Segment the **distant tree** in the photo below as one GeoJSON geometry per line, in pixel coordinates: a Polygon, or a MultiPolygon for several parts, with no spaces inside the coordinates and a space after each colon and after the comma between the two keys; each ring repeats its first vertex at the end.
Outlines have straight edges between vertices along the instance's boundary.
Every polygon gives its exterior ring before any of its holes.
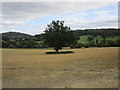
{"type": "Polygon", "coordinates": [[[120,46],[120,39],[116,40],[116,44],[119,48],[120,46]]]}
{"type": "Polygon", "coordinates": [[[9,48],[16,48],[12,45],[9,45],[9,48]]]}
{"type": "Polygon", "coordinates": [[[90,35],[88,38],[88,41],[92,41],[93,39],[92,35],[91,37],[90,35]]]}
{"type": "Polygon", "coordinates": [[[2,40],[2,48],[8,48],[9,47],[9,43],[5,42],[7,41],[2,40]]]}
{"type": "Polygon", "coordinates": [[[90,41],[92,42],[89,42],[89,46],[93,47],[96,46],[94,41],[90,41]]]}
{"type": "Polygon", "coordinates": [[[2,40],[7,41],[9,40],[9,37],[2,37],[2,40]]]}
{"type": "Polygon", "coordinates": [[[25,46],[27,48],[34,48],[36,44],[37,43],[33,40],[28,40],[30,41],[26,41],[25,46]]]}
{"type": "Polygon", "coordinates": [[[115,41],[110,40],[106,40],[106,46],[109,47],[114,47],[115,45],[115,41]]]}
{"type": "Polygon", "coordinates": [[[15,48],[17,43],[15,40],[10,40],[8,41],[10,48],[15,48]]]}
{"type": "Polygon", "coordinates": [[[81,48],[82,46],[82,44],[81,43],[77,43],[75,46],[75,48],[81,48]]]}
{"type": "Polygon", "coordinates": [[[61,48],[67,44],[71,44],[74,43],[75,39],[75,38],[72,31],[71,32],[70,27],[66,26],[64,26],[64,21],[58,21],[60,20],[54,21],[54,20],[48,25],[47,26],[47,27],[45,31],[45,37],[44,35],[45,43],[50,47],[54,47],[54,51],[55,49],[57,53],[59,51],[57,50],[63,49],[61,48]]]}
{"type": "Polygon", "coordinates": [[[23,48],[24,46],[24,44],[19,41],[18,43],[17,41],[16,47],[19,48],[23,48]]]}
{"type": "Polygon", "coordinates": [[[104,45],[106,41],[106,37],[103,37],[103,43],[104,45]]]}
{"type": "Polygon", "coordinates": [[[84,46],[85,48],[89,48],[89,44],[87,43],[85,43],[84,46]]]}
{"type": "Polygon", "coordinates": [[[98,38],[96,41],[96,46],[98,43],[98,38]]]}

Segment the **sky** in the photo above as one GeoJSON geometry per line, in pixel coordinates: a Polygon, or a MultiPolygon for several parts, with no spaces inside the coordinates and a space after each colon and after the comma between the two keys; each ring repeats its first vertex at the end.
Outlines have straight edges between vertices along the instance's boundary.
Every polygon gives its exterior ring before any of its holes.
{"type": "Polygon", "coordinates": [[[72,30],[79,29],[101,28],[118,28],[118,3],[114,2],[2,2],[2,31],[0,32],[7,32],[11,31],[20,32],[33,35],[43,33],[48,23],[49,25],[52,20],[63,20],[65,21],[65,25],[70,27],[72,30]]]}

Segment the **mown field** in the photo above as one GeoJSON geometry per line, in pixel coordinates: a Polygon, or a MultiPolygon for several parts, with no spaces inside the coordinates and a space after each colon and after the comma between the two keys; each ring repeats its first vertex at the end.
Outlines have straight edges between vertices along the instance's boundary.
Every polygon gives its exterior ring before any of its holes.
{"type": "MultiPolygon", "coordinates": [[[[84,44],[89,42],[88,39],[88,37],[93,37],[91,35],[84,35],[79,37],[81,38],[78,40],[78,43],[80,43],[84,44]]],[[[103,37],[99,35],[98,35],[95,37],[92,38],[94,39],[90,41],[95,42],[96,42],[97,39],[99,43],[101,41],[103,40],[103,37]]],[[[120,39],[120,36],[114,36],[112,37],[106,37],[106,41],[107,40],[115,41],[120,39]]]]}
{"type": "Polygon", "coordinates": [[[52,49],[2,49],[3,55],[2,53],[2,57],[3,83],[3,88],[117,88],[118,86],[118,48],[116,47],[110,47],[108,48],[91,48],[71,49],[63,49],[66,50],[73,51],[75,52],[71,54],[67,54],[51,55],[45,54],[45,52],[50,51],[52,51],[52,49]]]}

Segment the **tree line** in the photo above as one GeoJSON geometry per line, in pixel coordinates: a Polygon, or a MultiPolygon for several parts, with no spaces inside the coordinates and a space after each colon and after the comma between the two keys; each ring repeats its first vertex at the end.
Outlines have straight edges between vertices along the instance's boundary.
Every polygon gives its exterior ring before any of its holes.
{"type": "Polygon", "coordinates": [[[53,20],[49,25],[48,23],[46,30],[45,29],[44,33],[33,36],[21,33],[12,32],[6,33],[1,34],[2,38],[1,43],[2,41],[2,43],[1,47],[4,48],[42,48],[55,47],[53,48],[57,51],[63,47],[79,48],[84,47],[86,48],[91,47],[116,47],[120,46],[120,39],[118,38],[115,40],[107,40],[108,36],[109,37],[119,36],[120,34],[119,29],[110,28],[106,29],[91,29],[79,30],[81,29],[75,30],[71,30],[70,27],[66,26],[64,26],[64,21],[58,21],[60,20],[55,21],[53,20]],[[91,35],[87,38],[88,40],[88,42],[86,43],[81,43],[77,41],[80,40],[80,36],[84,36],[85,35],[91,35]],[[98,35],[102,37],[102,40],[97,40],[97,38],[94,42],[93,39],[98,35]]]}

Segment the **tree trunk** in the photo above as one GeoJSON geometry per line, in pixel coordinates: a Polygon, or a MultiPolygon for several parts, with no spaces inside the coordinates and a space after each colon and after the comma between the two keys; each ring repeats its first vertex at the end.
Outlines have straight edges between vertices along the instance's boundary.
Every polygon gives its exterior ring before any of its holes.
{"type": "Polygon", "coordinates": [[[58,52],[58,49],[56,49],[56,52],[58,52]]]}

